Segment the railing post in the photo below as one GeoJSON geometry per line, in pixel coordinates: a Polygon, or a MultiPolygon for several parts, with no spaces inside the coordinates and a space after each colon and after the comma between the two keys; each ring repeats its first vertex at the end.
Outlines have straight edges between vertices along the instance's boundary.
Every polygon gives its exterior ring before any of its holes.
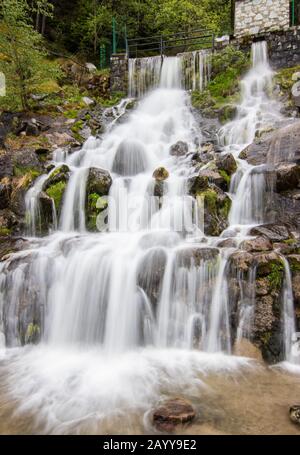
{"type": "Polygon", "coordinates": [[[212,37],[212,53],[214,53],[215,49],[215,35],[213,32],[212,37]]]}
{"type": "Polygon", "coordinates": [[[117,50],[116,33],[116,21],[114,17],[113,16],[112,22],[112,26],[113,42],[113,54],[115,54],[117,50]]]}
{"type": "Polygon", "coordinates": [[[128,59],[129,57],[129,49],[128,42],[127,31],[127,27],[125,23],[124,29],[125,45],[126,53],[128,59]]]}
{"type": "Polygon", "coordinates": [[[161,34],[160,39],[160,54],[162,58],[163,56],[163,38],[161,34]]]}

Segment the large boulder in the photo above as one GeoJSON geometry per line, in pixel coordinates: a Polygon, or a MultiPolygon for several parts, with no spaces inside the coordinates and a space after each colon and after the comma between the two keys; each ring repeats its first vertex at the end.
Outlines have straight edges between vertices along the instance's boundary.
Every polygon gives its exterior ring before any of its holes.
{"type": "Polygon", "coordinates": [[[112,183],[112,179],[109,172],[103,169],[99,168],[90,168],[88,174],[86,190],[86,226],[88,230],[92,231],[96,231],[100,228],[97,225],[97,221],[98,215],[102,212],[107,209],[108,203],[106,197],[109,193],[110,188],[112,183]]]}
{"type": "Polygon", "coordinates": [[[151,303],[153,308],[154,312],[156,312],[158,300],[159,300],[167,259],[166,253],[163,249],[158,247],[159,248],[153,248],[144,255],[140,261],[138,268],[137,281],[138,286],[143,289],[151,303]]]}
{"type": "Polygon", "coordinates": [[[46,235],[49,233],[49,229],[54,227],[53,204],[53,200],[46,192],[41,192],[38,197],[39,209],[40,207],[39,214],[39,218],[36,222],[37,228],[38,233],[42,235],[46,235]]]}
{"type": "Polygon", "coordinates": [[[219,254],[219,250],[217,248],[209,247],[198,247],[190,246],[190,247],[179,249],[176,256],[176,261],[179,267],[190,268],[193,266],[198,268],[203,262],[216,260],[219,254]]]}
{"type": "Polygon", "coordinates": [[[153,415],[153,423],[156,429],[163,432],[173,432],[178,425],[187,424],[191,422],[195,419],[196,414],[194,409],[192,405],[186,400],[182,398],[174,398],[166,401],[161,404],[158,408],[154,410],[153,415]]]}
{"type": "Polygon", "coordinates": [[[147,168],[148,163],[146,151],[144,146],[141,142],[132,139],[122,140],[116,152],[114,159],[112,168],[112,172],[116,173],[123,176],[132,176],[144,172],[147,168]]]}
{"type": "Polygon", "coordinates": [[[204,211],[204,234],[212,236],[219,236],[228,226],[228,215],[230,210],[231,204],[231,200],[228,195],[215,185],[211,183],[208,188],[202,191],[197,192],[196,197],[199,205],[201,205],[204,211]]]}
{"type": "MultiPolygon", "coordinates": [[[[279,192],[291,190],[298,188],[300,189],[300,165],[295,163],[285,163],[287,164],[282,164],[276,168],[276,191],[279,192]]],[[[299,194],[300,195],[300,190],[299,194]]]]}
{"type": "Polygon", "coordinates": [[[218,156],[216,161],[216,165],[219,170],[223,170],[224,171],[229,175],[231,175],[236,172],[237,168],[237,165],[235,160],[232,154],[230,153],[226,153],[228,154],[223,154],[218,156]]]}
{"type": "Polygon", "coordinates": [[[240,248],[250,252],[265,251],[272,250],[273,248],[271,241],[266,237],[260,236],[257,237],[253,239],[245,240],[240,244],[240,248]]]}
{"type": "Polygon", "coordinates": [[[286,225],[282,224],[270,223],[268,224],[261,225],[255,227],[250,230],[249,234],[255,236],[263,236],[267,238],[271,241],[274,242],[278,242],[282,241],[287,240],[293,237],[289,229],[286,225]]]}

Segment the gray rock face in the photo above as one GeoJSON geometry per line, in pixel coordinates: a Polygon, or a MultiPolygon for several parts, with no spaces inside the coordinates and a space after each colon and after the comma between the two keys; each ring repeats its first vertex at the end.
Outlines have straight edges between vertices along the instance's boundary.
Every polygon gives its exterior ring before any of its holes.
{"type": "Polygon", "coordinates": [[[96,193],[100,196],[103,196],[108,195],[110,187],[112,183],[112,179],[108,171],[98,168],[90,168],[87,183],[87,194],[96,193]]]}
{"type": "Polygon", "coordinates": [[[282,164],[276,168],[276,188],[277,192],[281,192],[295,189],[296,188],[300,188],[300,165],[293,163],[287,164],[282,164]]]}
{"type": "Polygon", "coordinates": [[[172,145],[169,152],[171,156],[181,157],[186,155],[188,152],[188,144],[182,141],[178,141],[176,144],[172,145]]]}
{"type": "Polygon", "coordinates": [[[293,237],[288,227],[283,224],[279,224],[271,223],[255,227],[250,230],[250,235],[258,235],[266,237],[271,241],[274,242],[278,242],[289,239],[289,238],[293,237]]]}
{"type": "Polygon", "coordinates": [[[232,175],[235,171],[236,173],[237,166],[236,162],[232,154],[228,153],[229,154],[217,156],[216,165],[219,170],[224,170],[227,174],[232,175]]]}

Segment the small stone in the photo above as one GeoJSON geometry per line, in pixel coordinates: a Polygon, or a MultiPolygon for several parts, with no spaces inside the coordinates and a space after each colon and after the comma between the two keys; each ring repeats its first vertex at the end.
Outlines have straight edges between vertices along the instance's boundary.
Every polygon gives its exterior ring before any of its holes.
{"type": "Polygon", "coordinates": [[[294,74],[293,72],[292,79],[294,81],[298,81],[300,78],[300,72],[295,72],[294,74]]]}
{"type": "Polygon", "coordinates": [[[292,405],[289,411],[290,418],[293,423],[300,424],[300,405],[292,405]]]}
{"type": "Polygon", "coordinates": [[[94,100],[90,99],[92,98],[87,97],[83,97],[82,99],[83,103],[87,105],[87,106],[91,106],[91,105],[95,104],[94,100]]]}
{"type": "Polygon", "coordinates": [[[156,169],[155,169],[153,173],[153,178],[158,181],[162,181],[166,180],[169,176],[169,172],[164,167],[160,167],[156,169]]]}
{"type": "Polygon", "coordinates": [[[176,426],[182,424],[189,423],[196,417],[195,411],[192,406],[187,400],[180,398],[176,398],[165,401],[159,408],[154,411],[153,416],[153,424],[159,431],[170,432],[174,431],[176,426]]]}

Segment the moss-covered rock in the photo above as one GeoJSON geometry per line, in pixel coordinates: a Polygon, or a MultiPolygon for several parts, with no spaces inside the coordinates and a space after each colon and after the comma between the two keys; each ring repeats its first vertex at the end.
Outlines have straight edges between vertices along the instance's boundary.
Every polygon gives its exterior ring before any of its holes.
{"type": "Polygon", "coordinates": [[[55,209],[56,207],[57,217],[61,213],[62,204],[64,193],[66,189],[68,181],[70,177],[70,170],[67,165],[63,165],[58,167],[53,171],[50,174],[47,180],[44,182],[42,190],[48,196],[54,201],[55,209]]]}
{"type": "Polygon", "coordinates": [[[166,180],[169,176],[169,174],[168,170],[163,167],[158,167],[158,168],[154,170],[153,174],[153,178],[157,181],[162,181],[166,180]]]}
{"type": "Polygon", "coordinates": [[[208,188],[198,192],[196,196],[200,203],[203,207],[204,211],[204,233],[207,235],[216,236],[220,235],[222,231],[228,227],[228,215],[230,210],[231,204],[231,199],[219,188],[215,184],[210,184],[208,188]]]}
{"type": "Polygon", "coordinates": [[[112,183],[112,180],[109,172],[99,168],[90,168],[87,180],[86,195],[86,226],[88,230],[93,232],[98,230],[97,221],[98,215],[108,208],[108,204],[107,197],[109,193],[110,187],[112,183]]]}

